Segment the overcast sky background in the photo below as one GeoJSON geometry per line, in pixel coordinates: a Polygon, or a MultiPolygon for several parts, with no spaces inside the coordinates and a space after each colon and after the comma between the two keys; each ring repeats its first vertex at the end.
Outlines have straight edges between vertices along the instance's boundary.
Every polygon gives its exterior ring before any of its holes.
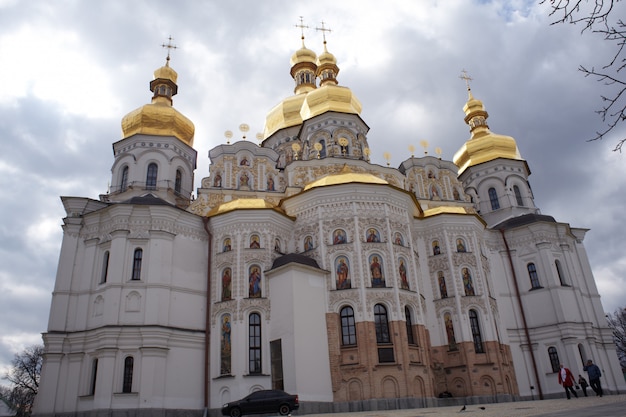
{"type": "MultiPolygon", "coordinates": [[[[585,243],[606,312],[626,306],[626,254],[624,250],[626,191],[626,155],[611,151],[626,126],[603,141],[587,142],[604,125],[595,111],[602,106],[600,94],[612,94],[605,86],[577,70],[579,65],[600,67],[608,62],[615,50],[598,35],[580,33],[582,27],[550,24],[547,8],[536,1],[444,0],[395,1],[355,0],[174,1],[0,0],[0,275],[0,375],[4,373],[15,352],[40,341],[46,327],[62,237],[61,223],[65,214],[59,195],[96,198],[107,191],[113,159],[112,144],[121,138],[120,121],[125,114],[150,101],[149,85],[154,70],[164,64],[167,51],[160,46],[172,35],[175,46],[170,64],[178,73],[179,92],[173,105],[196,124],[195,147],[199,154],[195,188],[208,173],[208,150],[225,141],[224,132],[231,129],[237,137],[240,123],[250,124],[249,139],[263,131],[266,112],[293,92],[289,60],[300,44],[299,16],[304,16],[306,46],[320,54],[323,50],[321,33],[313,30],[323,22],[333,31],[327,34],[328,50],[338,58],[340,84],[351,88],[363,105],[362,117],[371,128],[368,137],[374,163],[385,164],[382,152],[390,151],[392,167],[410,157],[410,144],[421,154],[420,140],[428,140],[430,155],[439,146],[449,161],[469,136],[462,109],[467,99],[466,85],[459,77],[464,68],[471,77],[472,94],[483,102],[489,114],[488,124],[493,132],[513,136],[532,173],[530,181],[540,211],[575,227],[589,228],[585,243]]],[[[615,16],[626,16],[626,2],[618,2],[615,16]]]]}

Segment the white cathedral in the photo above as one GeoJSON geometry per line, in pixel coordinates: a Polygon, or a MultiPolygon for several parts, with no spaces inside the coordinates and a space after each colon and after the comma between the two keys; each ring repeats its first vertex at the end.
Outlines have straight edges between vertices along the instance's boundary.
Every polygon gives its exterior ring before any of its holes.
{"type": "Polygon", "coordinates": [[[602,386],[610,393],[625,392],[626,386],[583,242],[587,230],[560,222],[536,208],[528,178],[531,172],[512,137],[491,133],[484,105],[471,94],[463,109],[470,134],[450,162],[434,156],[412,157],[395,168],[369,162],[368,126],[361,117],[361,103],[349,88],[339,85],[337,59],[325,48],[319,56],[304,45],[290,57],[294,92],[268,112],[261,144],[240,140],[210,149],[210,169],[193,199],[195,161],[194,124],[171,105],[177,90],[177,74],[168,63],[154,72],[152,101],[122,118],[122,139],[113,143],[112,188],[98,198],[60,197],[68,215],[63,220],[63,239],[47,330],[44,334],[45,356],[34,414],[38,416],[149,416],[218,415],[222,404],[261,389],[279,388],[300,397],[298,414],[432,406],[445,403],[448,396],[470,403],[563,397],[556,375],[562,362],[581,375],[583,362],[590,358],[603,370],[602,386]]]}

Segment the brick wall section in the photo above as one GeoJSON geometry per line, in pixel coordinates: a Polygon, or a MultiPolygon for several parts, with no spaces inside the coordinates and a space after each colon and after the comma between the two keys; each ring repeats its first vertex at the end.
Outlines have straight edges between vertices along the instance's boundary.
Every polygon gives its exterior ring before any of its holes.
{"type": "Polygon", "coordinates": [[[356,322],[357,346],[342,346],[339,314],[327,312],[326,319],[329,347],[332,385],[335,402],[357,401],[380,398],[427,397],[436,397],[442,392],[448,390],[454,397],[475,396],[494,396],[498,394],[509,394],[518,395],[518,391],[509,347],[493,341],[483,343],[485,353],[475,354],[473,343],[465,342],[458,344],[458,351],[448,352],[448,346],[430,347],[430,340],[428,332],[423,325],[415,325],[414,330],[417,337],[417,345],[409,345],[407,341],[406,326],[404,321],[389,322],[392,344],[379,346],[376,342],[374,322],[356,322]],[[379,363],[378,351],[380,347],[393,349],[394,363],[379,363]]]}

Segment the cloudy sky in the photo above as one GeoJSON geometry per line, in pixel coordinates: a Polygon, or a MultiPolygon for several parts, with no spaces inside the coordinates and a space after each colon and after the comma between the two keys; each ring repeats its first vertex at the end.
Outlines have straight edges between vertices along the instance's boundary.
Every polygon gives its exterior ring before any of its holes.
{"type": "MultiPolygon", "coordinates": [[[[340,84],[350,87],[363,104],[362,117],[371,128],[368,138],[374,163],[385,164],[383,152],[390,151],[392,167],[409,157],[411,144],[421,153],[420,141],[428,140],[431,154],[437,146],[449,160],[469,136],[462,109],[467,97],[465,82],[458,77],[464,68],[471,77],[472,93],[486,105],[491,131],[514,137],[532,172],[530,180],[540,211],[575,227],[589,228],[585,243],[606,312],[626,305],[626,256],[622,239],[626,233],[623,210],[626,205],[626,156],[612,151],[619,134],[626,135],[625,128],[603,141],[587,142],[604,124],[595,112],[602,104],[600,96],[612,91],[578,71],[579,65],[599,67],[607,63],[613,50],[602,38],[570,25],[552,25],[546,7],[529,0],[395,0],[318,0],[311,2],[288,0],[174,1],[0,0],[0,211],[0,373],[23,346],[42,342],[40,334],[45,331],[61,241],[64,212],[59,196],[84,196],[94,198],[107,191],[113,159],[111,144],[121,138],[120,121],[125,114],[150,101],[149,82],[155,69],[164,64],[167,51],[160,46],[171,36],[177,48],[172,53],[171,65],[178,73],[179,92],[173,105],[195,123],[198,160],[196,187],[208,173],[208,150],[223,142],[226,129],[238,133],[240,123],[250,124],[249,138],[263,131],[266,112],[294,91],[288,59],[300,45],[299,15],[304,17],[306,47],[322,53],[322,35],[313,29],[326,23],[328,48],[338,59],[340,84]]],[[[626,16],[626,2],[619,2],[616,16],[626,16]]]]}

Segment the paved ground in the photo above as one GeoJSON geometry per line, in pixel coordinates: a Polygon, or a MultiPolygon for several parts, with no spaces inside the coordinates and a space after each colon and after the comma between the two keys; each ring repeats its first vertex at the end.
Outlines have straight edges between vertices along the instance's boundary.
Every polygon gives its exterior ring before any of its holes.
{"type": "Polygon", "coordinates": [[[568,399],[556,399],[489,404],[467,405],[465,410],[461,411],[459,406],[397,410],[330,414],[309,414],[305,417],[448,417],[466,415],[470,417],[525,417],[529,416],[542,417],[626,417],[626,394],[597,397],[593,396],[568,399]]]}

